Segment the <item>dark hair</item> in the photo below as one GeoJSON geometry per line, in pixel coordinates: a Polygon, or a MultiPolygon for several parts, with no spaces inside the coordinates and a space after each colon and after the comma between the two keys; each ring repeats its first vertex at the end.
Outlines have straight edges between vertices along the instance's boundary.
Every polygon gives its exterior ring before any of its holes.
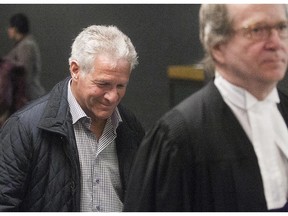
{"type": "Polygon", "coordinates": [[[20,33],[25,34],[29,33],[29,21],[26,15],[22,14],[23,13],[19,13],[14,15],[10,18],[10,27],[15,27],[18,31],[20,33]]]}

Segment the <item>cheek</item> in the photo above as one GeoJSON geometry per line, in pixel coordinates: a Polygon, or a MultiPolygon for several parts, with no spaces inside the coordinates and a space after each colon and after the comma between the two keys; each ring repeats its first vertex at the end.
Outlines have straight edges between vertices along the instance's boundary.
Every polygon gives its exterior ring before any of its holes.
{"type": "Polygon", "coordinates": [[[86,85],[79,85],[77,90],[79,95],[81,96],[82,100],[86,100],[90,101],[90,98],[93,98],[95,96],[95,92],[96,92],[94,88],[85,86],[86,85]]]}
{"type": "Polygon", "coordinates": [[[239,52],[236,52],[234,57],[236,58],[234,59],[239,59],[240,62],[245,65],[249,67],[253,67],[254,64],[256,66],[258,62],[262,52],[260,48],[256,47],[248,46],[244,47],[243,45],[243,47],[239,47],[239,52]]]}
{"type": "Polygon", "coordinates": [[[121,98],[125,95],[126,92],[126,88],[122,88],[124,89],[120,89],[119,94],[121,98]]]}
{"type": "Polygon", "coordinates": [[[119,103],[125,95],[126,93],[126,88],[122,89],[121,88],[118,92],[119,100],[119,103]]]}
{"type": "Polygon", "coordinates": [[[8,35],[11,39],[13,37],[13,33],[12,30],[8,30],[8,35]]]}
{"type": "Polygon", "coordinates": [[[87,89],[86,94],[85,92],[86,96],[86,99],[87,97],[89,101],[93,101],[98,98],[102,96],[100,95],[103,95],[102,91],[95,87],[90,87],[92,88],[87,89]]]}

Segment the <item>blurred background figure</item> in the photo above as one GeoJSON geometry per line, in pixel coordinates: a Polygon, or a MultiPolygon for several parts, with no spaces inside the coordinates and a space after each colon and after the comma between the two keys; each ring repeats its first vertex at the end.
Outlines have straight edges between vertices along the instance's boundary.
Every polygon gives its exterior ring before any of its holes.
{"type": "Polygon", "coordinates": [[[26,74],[26,92],[28,100],[32,100],[37,98],[45,93],[44,89],[40,82],[41,66],[41,58],[39,49],[38,45],[30,33],[29,22],[27,16],[21,13],[17,13],[10,18],[8,30],[8,34],[9,38],[15,42],[14,46],[11,50],[4,58],[7,59],[17,66],[23,66],[25,70],[26,74]]]}

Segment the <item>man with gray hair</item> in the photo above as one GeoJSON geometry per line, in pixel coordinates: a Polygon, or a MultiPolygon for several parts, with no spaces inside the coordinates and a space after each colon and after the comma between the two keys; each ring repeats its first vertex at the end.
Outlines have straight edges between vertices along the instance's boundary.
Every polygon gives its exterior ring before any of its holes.
{"type": "Polygon", "coordinates": [[[138,62],[135,49],[129,38],[114,26],[99,26],[93,25],[84,29],[76,38],[73,44],[69,63],[71,76],[56,85],[49,94],[37,100],[9,118],[3,127],[0,136],[0,211],[109,211],[107,212],[122,211],[126,188],[132,162],[136,151],[144,135],[144,130],[132,112],[120,105],[121,100],[125,94],[131,72],[138,62]]]}
{"type": "Polygon", "coordinates": [[[215,78],[198,92],[189,97],[163,116],[147,134],[138,151],[129,182],[123,211],[215,211],[219,212],[236,211],[288,211],[288,132],[287,128],[288,118],[288,97],[276,88],[277,83],[284,77],[288,62],[288,26],[286,5],[236,5],[211,4],[200,6],[200,38],[206,54],[205,61],[206,69],[216,73],[215,78]]]}

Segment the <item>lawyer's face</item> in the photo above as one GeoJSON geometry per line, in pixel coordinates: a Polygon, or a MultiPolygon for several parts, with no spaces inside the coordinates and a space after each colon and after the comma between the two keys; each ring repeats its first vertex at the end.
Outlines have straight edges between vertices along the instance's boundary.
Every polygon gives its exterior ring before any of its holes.
{"type": "Polygon", "coordinates": [[[218,53],[220,58],[219,58],[226,71],[231,74],[232,82],[236,82],[238,85],[243,86],[249,85],[253,86],[275,86],[284,76],[286,71],[288,59],[288,27],[286,11],[284,5],[262,5],[258,4],[254,5],[237,5],[233,4],[231,5],[227,5],[229,15],[232,19],[233,33],[230,39],[225,43],[219,46],[218,53]]]}

